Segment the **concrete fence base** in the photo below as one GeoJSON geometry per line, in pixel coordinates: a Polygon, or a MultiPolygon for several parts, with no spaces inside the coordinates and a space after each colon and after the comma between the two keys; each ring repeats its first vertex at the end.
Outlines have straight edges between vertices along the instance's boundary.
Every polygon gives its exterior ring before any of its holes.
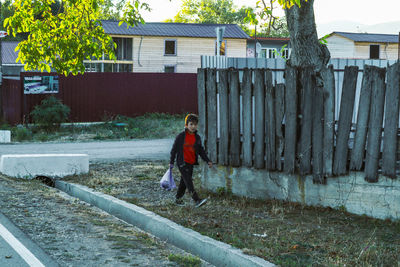
{"type": "Polygon", "coordinates": [[[14,154],[9,155],[2,155],[0,162],[0,172],[11,177],[31,179],[37,176],[41,176],[56,177],[60,178],[65,176],[72,175],[84,174],[89,172],[89,156],[86,154],[20,154],[22,155],[14,154]]]}
{"type": "Polygon", "coordinates": [[[275,199],[300,203],[312,206],[319,206],[337,208],[345,208],[348,212],[360,215],[365,215],[380,219],[400,220],[400,179],[391,179],[383,176],[379,177],[379,182],[375,183],[369,183],[364,180],[364,173],[360,172],[353,172],[346,176],[336,177],[327,179],[327,184],[323,185],[313,183],[312,176],[306,176],[304,177],[248,168],[235,168],[222,166],[218,166],[211,169],[205,166],[203,168],[202,185],[213,192],[220,188],[225,188],[231,190],[234,195],[243,196],[260,199],[275,199]]]}

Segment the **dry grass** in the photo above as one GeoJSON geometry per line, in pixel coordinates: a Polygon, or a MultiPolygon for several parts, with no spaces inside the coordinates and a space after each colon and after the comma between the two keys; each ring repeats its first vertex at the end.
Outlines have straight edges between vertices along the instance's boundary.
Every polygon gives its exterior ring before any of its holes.
{"type": "MultiPolygon", "coordinates": [[[[383,221],[361,216],[352,215],[342,211],[325,208],[316,208],[278,201],[269,200],[265,201],[255,200],[233,196],[221,190],[218,194],[209,192],[203,189],[198,190],[203,197],[208,196],[210,201],[201,208],[195,209],[188,195],[185,196],[186,206],[178,207],[173,204],[175,192],[163,191],[159,186],[158,182],[168,166],[166,162],[122,162],[93,165],[89,176],[71,177],[69,181],[79,183],[115,196],[151,210],[184,226],[241,249],[246,253],[256,255],[281,266],[400,266],[400,222],[383,221]]],[[[195,173],[195,187],[200,189],[198,169],[195,173]]],[[[175,177],[179,176],[174,169],[175,177]]]]}

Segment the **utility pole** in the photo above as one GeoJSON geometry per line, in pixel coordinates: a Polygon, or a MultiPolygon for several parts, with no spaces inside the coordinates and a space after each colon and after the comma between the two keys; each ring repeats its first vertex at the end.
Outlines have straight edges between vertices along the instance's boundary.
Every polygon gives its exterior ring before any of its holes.
{"type": "Polygon", "coordinates": [[[217,51],[216,55],[219,56],[220,56],[220,52],[221,44],[222,43],[225,30],[225,26],[220,26],[222,27],[217,27],[215,28],[217,40],[217,51]]]}
{"type": "Polygon", "coordinates": [[[257,58],[257,37],[256,24],[255,27],[255,34],[254,43],[255,41],[254,48],[254,57],[257,58]]]}
{"type": "Polygon", "coordinates": [[[400,33],[399,31],[398,42],[398,62],[400,59],[400,33]]]}
{"type": "Polygon", "coordinates": [[[0,31],[0,122],[4,120],[3,105],[2,93],[3,76],[2,59],[2,38],[6,37],[8,35],[6,31],[0,31]]]}

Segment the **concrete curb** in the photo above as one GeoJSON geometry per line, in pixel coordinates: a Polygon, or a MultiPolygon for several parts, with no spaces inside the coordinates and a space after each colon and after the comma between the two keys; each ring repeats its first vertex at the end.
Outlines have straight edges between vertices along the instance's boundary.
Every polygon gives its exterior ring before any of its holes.
{"type": "Polygon", "coordinates": [[[118,199],[113,197],[93,190],[85,186],[73,184],[58,180],[54,183],[56,188],[97,207],[131,224],[136,226],[149,233],[203,259],[208,262],[217,266],[275,266],[275,265],[258,257],[246,255],[240,250],[229,245],[200,234],[175,223],[154,213],[137,206],[118,199]]]}

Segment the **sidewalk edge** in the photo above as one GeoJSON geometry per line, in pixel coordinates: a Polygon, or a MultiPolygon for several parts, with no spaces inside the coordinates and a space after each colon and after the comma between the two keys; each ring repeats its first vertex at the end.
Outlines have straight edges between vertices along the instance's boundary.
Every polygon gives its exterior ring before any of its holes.
{"type": "Polygon", "coordinates": [[[275,266],[275,265],[258,257],[244,254],[241,250],[224,243],[203,235],[190,229],[184,227],[145,209],[118,199],[114,197],[95,191],[85,186],[64,182],[66,181],[56,180],[55,185],[56,188],[68,194],[95,206],[110,214],[115,216],[152,234],[157,237],[170,243],[188,252],[198,256],[208,262],[217,266],[275,266]]]}

